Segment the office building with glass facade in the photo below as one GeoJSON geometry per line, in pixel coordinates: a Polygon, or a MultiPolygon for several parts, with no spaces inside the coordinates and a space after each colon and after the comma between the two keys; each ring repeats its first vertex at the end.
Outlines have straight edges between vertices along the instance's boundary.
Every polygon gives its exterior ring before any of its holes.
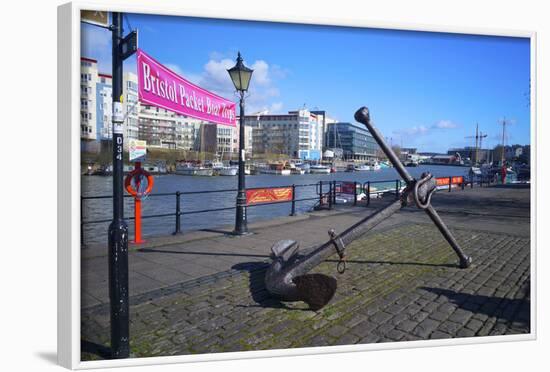
{"type": "Polygon", "coordinates": [[[330,149],[342,149],[344,160],[351,160],[370,161],[377,160],[379,153],[379,146],[364,126],[360,124],[346,122],[328,123],[326,135],[326,147],[330,149]]]}

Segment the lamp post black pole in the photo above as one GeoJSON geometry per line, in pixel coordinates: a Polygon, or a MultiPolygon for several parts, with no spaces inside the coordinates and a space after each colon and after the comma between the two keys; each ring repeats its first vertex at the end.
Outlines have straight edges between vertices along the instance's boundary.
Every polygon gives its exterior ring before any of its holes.
{"type": "Polygon", "coordinates": [[[114,12],[112,16],[113,23],[112,28],[112,65],[113,131],[112,135],[113,147],[113,219],[109,227],[108,235],[109,257],[109,286],[112,358],[116,359],[129,357],[129,312],[128,289],[128,226],[124,219],[123,212],[123,117],[121,98],[123,87],[123,62],[121,46],[123,32],[122,27],[122,14],[114,12]]]}
{"type": "Polygon", "coordinates": [[[246,198],[245,171],[245,126],[244,91],[240,91],[240,117],[239,140],[239,153],[238,176],[238,190],[236,202],[236,217],[234,234],[239,235],[248,234],[247,221],[246,198]]]}

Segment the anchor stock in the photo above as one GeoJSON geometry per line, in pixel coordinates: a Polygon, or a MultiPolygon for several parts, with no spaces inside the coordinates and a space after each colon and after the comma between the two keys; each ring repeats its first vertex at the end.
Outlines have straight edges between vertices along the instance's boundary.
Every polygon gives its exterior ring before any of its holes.
{"type": "Polygon", "coordinates": [[[429,172],[424,172],[419,180],[414,179],[407,171],[391,148],[387,144],[378,130],[371,122],[368,108],[364,107],[355,112],[355,119],[366,126],[371,134],[407,185],[399,199],[376,211],[353,225],[340,234],[336,234],[333,229],[329,230],[329,240],[306,254],[300,253],[298,243],[293,240],[283,240],[276,243],[272,248],[272,262],[266,273],[265,284],[269,293],[286,301],[305,301],[313,311],[319,309],[328,303],[336,291],[336,282],[334,278],[321,274],[307,274],[314,268],[336,253],[340,259],[336,270],[342,274],[345,270],[345,251],[347,246],[364,235],[382,222],[407,205],[415,205],[420,209],[425,211],[458,256],[460,268],[467,268],[471,263],[471,258],[464,253],[451,233],[431,204],[431,199],[437,188],[435,180],[429,172]]]}

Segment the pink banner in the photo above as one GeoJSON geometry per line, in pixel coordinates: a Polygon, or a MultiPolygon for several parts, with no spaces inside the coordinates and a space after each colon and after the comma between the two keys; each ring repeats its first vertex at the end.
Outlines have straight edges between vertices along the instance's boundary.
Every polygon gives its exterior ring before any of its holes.
{"type": "Polygon", "coordinates": [[[236,126],[236,104],[193,84],[162,65],[144,52],[138,48],[137,55],[138,85],[139,97],[140,102],[160,107],[180,114],[215,123],[232,126],[236,126]]]}

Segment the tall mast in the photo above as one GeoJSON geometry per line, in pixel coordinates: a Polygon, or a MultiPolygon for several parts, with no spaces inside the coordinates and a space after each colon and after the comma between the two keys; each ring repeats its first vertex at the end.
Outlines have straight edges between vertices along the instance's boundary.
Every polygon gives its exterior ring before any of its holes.
{"type": "Polygon", "coordinates": [[[506,121],[505,117],[502,121],[502,128],[503,126],[502,133],[502,141],[501,158],[501,164],[504,165],[505,155],[505,133],[506,121]]]}
{"type": "Polygon", "coordinates": [[[478,124],[476,121],[476,128],[475,143],[475,147],[474,164],[478,163],[478,143],[479,137],[478,124]]]}

